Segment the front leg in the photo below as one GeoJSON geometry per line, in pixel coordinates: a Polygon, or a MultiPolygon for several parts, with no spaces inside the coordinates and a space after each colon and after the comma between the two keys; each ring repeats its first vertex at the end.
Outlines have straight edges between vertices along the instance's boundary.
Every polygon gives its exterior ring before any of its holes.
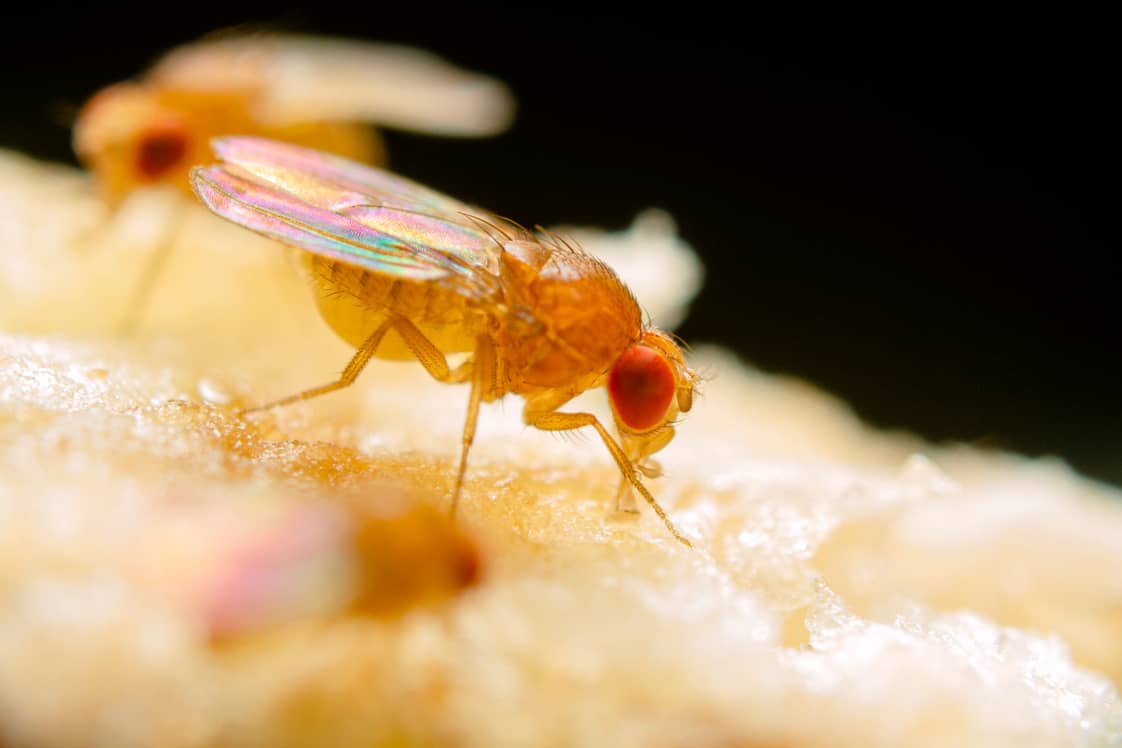
{"type": "Polygon", "coordinates": [[[567,396],[562,398],[551,392],[528,399],[523,413],[524,421],[529,425],[542,430],[551,431],[565,431],[590,426],[596,430],[611,454],[624,478],[648,503],[676,539],[687,547],[692,547],[691,543],[679,533],[665,512],[641,482],[639,475],[639,471],[620,445],[592,413],[562,413],[555,410],[571,398],[567,396]]]}
{"type": "MultiPolygon", "coordinates": [[[[662,469],[659,462],[650,457],[665,447],[674,438],[675,430],[672,426],[665,426],[651,434],[643,435],[620,435],[625,452],[636,469],[649,479],[662,477],[662,469]]],[[[622,475],[616,497],[617,511],[633,513],[638,512],[630,482],[622,475]]]]}

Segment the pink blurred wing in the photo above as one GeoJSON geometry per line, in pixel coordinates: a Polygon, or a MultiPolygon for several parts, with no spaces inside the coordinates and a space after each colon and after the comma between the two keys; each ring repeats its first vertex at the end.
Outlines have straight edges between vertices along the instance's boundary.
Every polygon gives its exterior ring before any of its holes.
{"type": "Polygon", "coordinates": [[[508,235],[494,227],[503,222],[454,199],[387,172],[313,150],[261,138],[233,137],[218,139],[212,144],[223,164],[194,170],[191,179],[196,192],[212,212],[258,233],[305,250],[376,273],[420,281],[438,282],[474,300],[496,300],[501,294],[498,273],[503,239],[508,235]]]}

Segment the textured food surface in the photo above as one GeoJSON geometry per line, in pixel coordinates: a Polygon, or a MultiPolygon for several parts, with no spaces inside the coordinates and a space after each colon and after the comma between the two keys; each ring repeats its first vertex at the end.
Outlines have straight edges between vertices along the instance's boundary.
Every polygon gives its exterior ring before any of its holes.
{"type": "MultiPolygon", "coordinates": [[[[948,446],[869,429],[840,402],[800,381],[760,373],[719,348],[699,346],[689,358],[706,376],[703,393],[660,458],[666,473],[649,487],[696,549],[683,548],[645,507],[634,517],[611,512],[619,473],[596,437],[566,439],[524,428],[517,399],[484,406],[456,527],[442,513],[453,478],[468,389],[433,383],[417,364],[374,362],[350,390],[246,418],[238,410],[332,380],[352,353],[319,320],[309,291],[282,248],[219,221],[176,195],[139,192],[111,217],[80,174],[0,152],[0,744],[19,746],[491,746],[1118,745],[1122,728],[1122,503],[1117,491],[1078,477],[1061,462],[948,446]],[[182,227],[138,334],[116,335],[128,293],[170,216],[182,216],[182,227]]],[[[665,214],[649,212],[624,231],[568,230],[619,269],[657,324],[681,319],[701,270],[665,214]]],[[[608,417],[602,391],[573,404],[608,417]]]]}

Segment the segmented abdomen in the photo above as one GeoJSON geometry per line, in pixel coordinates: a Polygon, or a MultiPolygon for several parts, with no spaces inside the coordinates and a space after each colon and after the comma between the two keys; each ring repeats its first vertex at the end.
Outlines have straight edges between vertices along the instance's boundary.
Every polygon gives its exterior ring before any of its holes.
{"type": "MultiPolygon", "coordinates": [[[[467,299],[455,292],[430,281],[414,281],[377,274],[339,262],[308,254],[305,258],[305,264],[311,276],[319,310],[327,323],[342,339],[357,348],[391,314],[407,319],[420,329],[444,353],[470,352],[474,348],[477,332],[482,322],[481,315],[469,307],[467,299]]],[[[375,354],[379,359],[408,360],[414,356],[396,333],[390,332],[375,354]]]]}

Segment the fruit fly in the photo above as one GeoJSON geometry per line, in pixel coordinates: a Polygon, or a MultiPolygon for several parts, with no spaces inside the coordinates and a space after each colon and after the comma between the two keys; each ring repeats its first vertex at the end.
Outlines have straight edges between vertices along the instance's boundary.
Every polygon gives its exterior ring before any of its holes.
{"type": "MultiPolygon", "coordinates": [[[[402,46],[282,34],[221,36],[176,48],[164,56],[138,81],[114,84],[98,92],[83,106],[74,125],[73,144],[79,159],[91,169],[104,199],[112,207],[118,206],[135,188],[162,184],[190,194],[189,167],[209,158],[209,141],[215,136],[231,134],[258,135],[331,151],[366,163],[381,164],[386,161],[382,140],[371,124],[449,136],[486,136],[500,133],[509,125],[515,105],[504,84],[481,74],[465,71],[428,52],[402,46]]],[[[128,309],[127,327],[143,307],[171,239],[170,235],[139,283],[128,309]]]]}
{"type": "Polygon", "coordinates": [[[258,631],[270,624],[307,615],[353,614],[389,618],[420,606],[446,601],[479,581],[482,560],[479,545],[439,511],[424,502],[366,501],[361,497],[345,497],[341,500],[290,508],[274,520],[255,518],[253,526],[225,541],[218,539],[212,543],[197,597],[206,629],[215,642],[258,631]]]}
{"type": "Polygon", "coordinates": [[[321,152],[260,138],[228,137],[212,143],[221,164],[193,169],[191,184],[213,213],[258,233],[304,250],[303,258],[316,289],[319,310],[330,328],[357,350],[338,380],[261,406],[258,410],[303,400],[349,386],[372,357],[417,361],[439,382],[471,385],[452,502],[453,514],[461,492],[480,405],[513,393],[526,399],[522,417],[528,425],[551,432],[591,427],[598,433],[622,474],[617,508],[634,510],[629,485],[643,497],[678,541],[690,545],[643,484],[640,475],[657,476],[659,467],[648,458],[672,441],[677,415],[690,409],[698,377],[686,364],[682,350],[666,333],[645,326],[636,299],[613,271],[600,260],[539,229],[537,233],[387,172],[321,152]],[[606,386],[619,438],[614,437],[593,413],[558,410],[581,392],[606,386]],[[445,354],[470,353],[463,365],[450,369],[445,354]]]}

